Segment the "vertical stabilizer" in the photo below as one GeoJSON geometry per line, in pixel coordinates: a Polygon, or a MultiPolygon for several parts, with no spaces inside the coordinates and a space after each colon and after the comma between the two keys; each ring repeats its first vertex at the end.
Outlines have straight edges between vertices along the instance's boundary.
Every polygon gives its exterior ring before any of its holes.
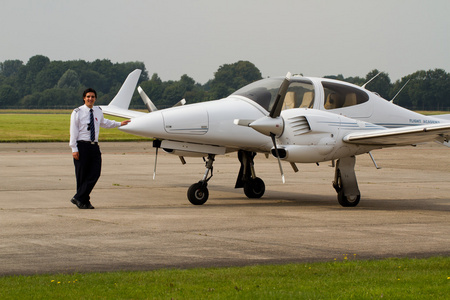
{"type": "Polygon", "coordinates": [[[121,87],[119,91],[112,101],[111,101],[109,105],[112,106],[127,110],[128,109],[135,89],[139,79],[142,71],[139,69],[137,69],[130,73],[121,87]]]}

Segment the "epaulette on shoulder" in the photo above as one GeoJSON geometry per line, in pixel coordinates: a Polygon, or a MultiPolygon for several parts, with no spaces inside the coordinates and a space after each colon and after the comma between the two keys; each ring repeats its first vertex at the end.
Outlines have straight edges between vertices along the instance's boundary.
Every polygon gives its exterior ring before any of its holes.
{"type": "Polygon", "coordinates": [[[76,112],[76,113],[80,111],[80,108],[76,108],[75,107],[74,112],[76,112]]]}
{"type": "Polygon", "coordinates": [[[97,107],[101,110],[103,109],[99,106],[97,107]]]}

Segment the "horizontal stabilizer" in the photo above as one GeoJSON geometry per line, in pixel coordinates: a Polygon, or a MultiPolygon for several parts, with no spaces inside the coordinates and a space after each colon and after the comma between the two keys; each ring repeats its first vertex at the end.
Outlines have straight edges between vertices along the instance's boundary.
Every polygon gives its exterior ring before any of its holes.
{"type": "Polygon", "coordinates": [[[130,110],[120,108],[113,106],[110,105],[106,106],[99,106],[101,107],[104,114],[120,117],[125,118],[135,118],[146,114],[148,114],[143,112],[130,110]]]}
{"type": "Polygon", "coordinates": [[[439,124],[416,126],[411,126],[391,129],[352,133],[344,137],[343,141],[350,143],[366,145],[398,146],[405,145],[410,145],[437,140],[446,142],[450,137],[450,123],[445,123],[443,124],[439,124]]]}

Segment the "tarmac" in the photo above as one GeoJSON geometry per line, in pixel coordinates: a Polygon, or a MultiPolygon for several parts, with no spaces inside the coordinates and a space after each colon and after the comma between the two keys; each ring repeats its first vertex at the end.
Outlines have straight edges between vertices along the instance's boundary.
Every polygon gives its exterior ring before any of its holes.
{"type": "Polygon", "coordinates": [[[381,169],[377,171],[368,155],[357,156],[356,171],[362,197],[359,206],[345,209],[339,205],[331,183],[335,172],[328,162],[319,164],[298,164],[299,172],[295,173],[287,162],[283,164],[287,183],[282,184],[276,159],[259,154],[255,159],[255,168],[258,176],[266,182],[266,194],[260,199],[247,199],[241,189],[234,189],[239,164],[236,153],[216,157],[213,176],[209,183],[209,200],[202,206],[190,205],[186,196],[188,187],[201,179],[205,171],[203,159],[186,157],[187,165],[182,165],[178,157],[159,152],[156,179],[152,179],[156,153],[149,142],[108,143],[100,144],[103,155],[102,175],[90,197],[95,210],[81,210],[69,202],[75,192],[75,178],[72,157],[67,143],[0,143],[0,275],[26,275],[48,273],[100,272],[122,270],[148,270],[169,268],[223,267],[262,264],[271,264],[398,257],[450,256],[450,149],[433,143],[410,147],[385,149],[372,152],[381,169]]]}

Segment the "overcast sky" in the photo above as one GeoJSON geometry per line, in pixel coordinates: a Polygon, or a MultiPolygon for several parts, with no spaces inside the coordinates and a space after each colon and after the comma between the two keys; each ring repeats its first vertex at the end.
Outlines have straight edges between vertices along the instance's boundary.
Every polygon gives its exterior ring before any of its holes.
{"type": "Polygon", "coordinates": [[[157,73],[163,80],[178,80],[184,73],[203,84],[210,79],[221,65],[247,60],[255,64],[264,77],[281,76],[289,72],[312,76],[338,75],[363,77],[375,68],[388,73],[392,82],[416,71],[440,68],[450,72],[450,0],[373,0],[369,1],[357,0],[322,1],[318,0],[278,0],[274,1],[254,0],[171,0],[167,1],[145,0],[2,0],[0,23],[0,61],[19,59],[25,63],[36,54],[45,55],[52,60],[85,60],[108,59],[115,62],[143,61],[149,74],[157,73]]]}

